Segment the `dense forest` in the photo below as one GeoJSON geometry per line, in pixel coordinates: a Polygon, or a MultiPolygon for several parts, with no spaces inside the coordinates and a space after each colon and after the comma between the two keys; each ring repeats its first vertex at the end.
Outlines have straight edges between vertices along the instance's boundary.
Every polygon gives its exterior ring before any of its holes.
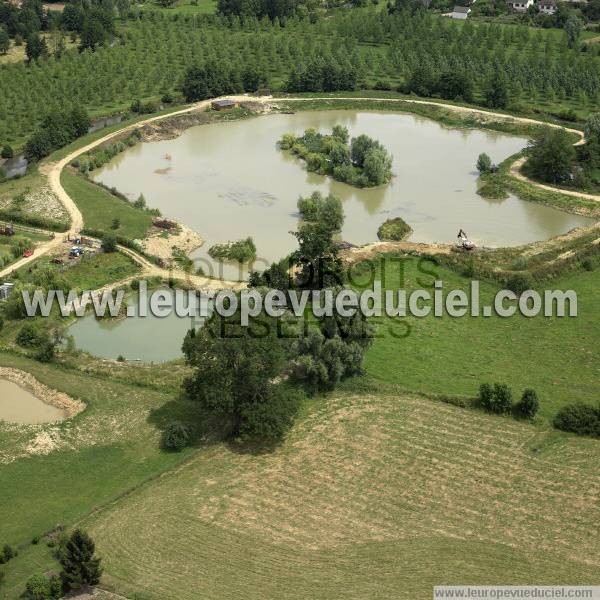
{"type": "MultiPolygon", "coordinates": [[[[276,90],[311,91],[373,87],[503,106],[510,97],[512,104],[550,102],[594,108],[600,88],[600,62],[595,47],[585,52],[569,46],[563,32],[468,22],[460,25],[431,13],[408,8],[391,12],[361,9],[338,11],[328,19],[290,18],[285,20],[253,17],[166,15],[162,12],[139,13],[115,28],[114,34],[103,29],[98,43],[25,63],[5,64],[0,69],[0,143],[22,144],[48,112],[68,105],[84,107],[92,116],[127,109],[134,99],[160,98],[166,92],[179,92],[188,67],[218,62],[234,89],[244,89],[243,72],[254,71],[257,80],[276,90]],[[339,83],[329,86],[319,65],[337,65],[339,83]]],[[[101,22],[101,14],[93,13],[78,24],[101,22]]]]}

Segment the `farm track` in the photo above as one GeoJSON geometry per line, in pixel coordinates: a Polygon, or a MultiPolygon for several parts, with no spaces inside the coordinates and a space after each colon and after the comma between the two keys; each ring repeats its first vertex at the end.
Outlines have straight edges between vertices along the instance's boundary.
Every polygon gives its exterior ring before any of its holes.
{"type": "MultiPolygon", "coordinates": [[[[43,164],[40,168],[41,173],[47,176],[51,188],[65,207],[71,219],[71,226],[67,234],[56,235],[53,239],[36,247],[34,254],[30,257],[24,257],[0,271],[0,278],[5,278],[14,271],[36,260],[40,257],[58,248],[64,243],[68,236],[73,237],[79,234],[84,225],[83,217],[76,204],[63,187],[60,181],[62,170],[77,157],[123,134],[152,123],[207,108],[214,99],[209,99],[169,114],[152,117],[125,127],[100,138],[76,150],[57,162],[43,164]]],[[[244,95],[226,96],[240,102],[250,100],[260,103],[282,101],[296,102],[311,101],[366,101],[387,102],[435,106],[461,113],[528,124],[544,125],[565,130],[580,137],[576,145],[583,144],[585,140],[581,131],[560,125],[508,114],[426,100],[396,98],[324,97],[290,97],[274,98],[270,96],[257,98],[244,95]]],[[[120,251],[126,254],[142,267],[144,276],[156,276],[165,279],[183,280],[194,286],[239,289],[246,286],[241,282],[222,281],[190,274],[180,269],[167,270],[156,266],[134,251],[119,247],[120,251]]],[[[533,181],[520,172],[525,159],[518,159],[510,168],[511,175],[520,180],[542,189],[564,194],[573,197],[600,202],[600,196],[558,188],[533,181]]]]}

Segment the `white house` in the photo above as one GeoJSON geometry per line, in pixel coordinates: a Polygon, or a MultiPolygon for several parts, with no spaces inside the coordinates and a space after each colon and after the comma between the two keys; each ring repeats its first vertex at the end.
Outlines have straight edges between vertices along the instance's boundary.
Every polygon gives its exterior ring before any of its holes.
{"type": "Polygon", "coordinates": [[[5,283],[1,285],[0,286],[0,300],[7,300],[10,295],[14,287],[14,284],[9,283],[5,283]]]}
{"type": "Polygon", "coordinates": [[[529,7],[533,5],[533,0],[507,0],[508,6],[514,10],[520,12],[526,12],[529,7]]]}
{"type": "Polygon", "coordinates": [[[463,6],[455,5],[451,17],[454,19],[458,19],[463,20],[467,19],[469,14],[470,14],[471,10],[468,6],[463,6]]]}
{"type": "Polygon", "coordinates": [[[557,7],[556,0],[539,0],[537,5],[541,13],[552,15],[556,13],[557,7]]]}

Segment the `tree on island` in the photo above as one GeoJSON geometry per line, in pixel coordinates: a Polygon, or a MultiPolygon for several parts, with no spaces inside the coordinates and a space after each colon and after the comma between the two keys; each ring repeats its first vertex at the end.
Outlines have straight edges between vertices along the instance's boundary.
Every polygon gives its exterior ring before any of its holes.
{"type": "Polygon", "coordinates": [[[284,135],[280,141],[280,149],[289,150],[306,161],[308,171],[331,175],[335,179],[359,187],[372,187],[388,183],[392,175],[391,170],[392,160],[386,149],[377,141],[364,134],[352,139],[348,145],[349,134],[347,128],[340,126],[335,126],[330,135],[323,135],[313,128],[308,128],[300,138],[289,134],[284,135]]]}
{"type": "Polygon", "coordinates": [[[491,159],[487,153],[481,153],[478,157],[476,167],[480,174],[487,173],[492,170],[492,163],[491,159]]]}

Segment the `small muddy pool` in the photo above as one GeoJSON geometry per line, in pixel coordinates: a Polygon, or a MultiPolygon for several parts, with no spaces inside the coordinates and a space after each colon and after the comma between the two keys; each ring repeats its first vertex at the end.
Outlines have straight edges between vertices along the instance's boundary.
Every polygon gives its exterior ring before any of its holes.
{"type": "MultiPolygon", "coordinates": [[[[206,250],[213,244],[253,236],[259,257],[269,262],[282,258],[296,247],[296,240],[288,233],[298,227],[297,198],[315,191],[337,194],[342,200],[346,217],[342,233],[343,240],[359,245],[377,240],[377,229],[386,219],[400,216],[414,229],[409,241],[455,243],[458,229],[463,228],[476,244],[490,247],[519,245],[551,237],[592,222],[584,217],[568,214],[540,204],[524,201],[514,196],[498,201],[485,200],[477,194],[476,160],[480,152],[487,152],[495,164],[522,149],[528,141],[522,138],[483,130],[449,129],[432,120],[402,113],[332,110],[269,115],[258,118],[193,127],[175,139],[140,144],[119,155],[94,175],[95,179],[134,198],[143,193],[150,206],[196,230],[207,242],[197,254],[208,272],[219,276],[206,250]],[[310,126],[327,133],[336,124],[346,126],[352,136],[364,133],[382,142],[393,155],[393,180],[389,185],[374,189],[357,189],[324,176],[308,173],[303,162],[278,148],[277,143],[286,132],[300,134],[310,126]]],[[[237,270],[230,268],[222,275],[234,279],[237,270]]]]}
{"type": "Polygon", "coordinates": [[[27,424],[37,424],[54,422],[63,420],[66,417],[63,411],[44,402],[23,388],[16,384],[5,379],[0,379],[0,420],[12,423],[27,424]]]}

